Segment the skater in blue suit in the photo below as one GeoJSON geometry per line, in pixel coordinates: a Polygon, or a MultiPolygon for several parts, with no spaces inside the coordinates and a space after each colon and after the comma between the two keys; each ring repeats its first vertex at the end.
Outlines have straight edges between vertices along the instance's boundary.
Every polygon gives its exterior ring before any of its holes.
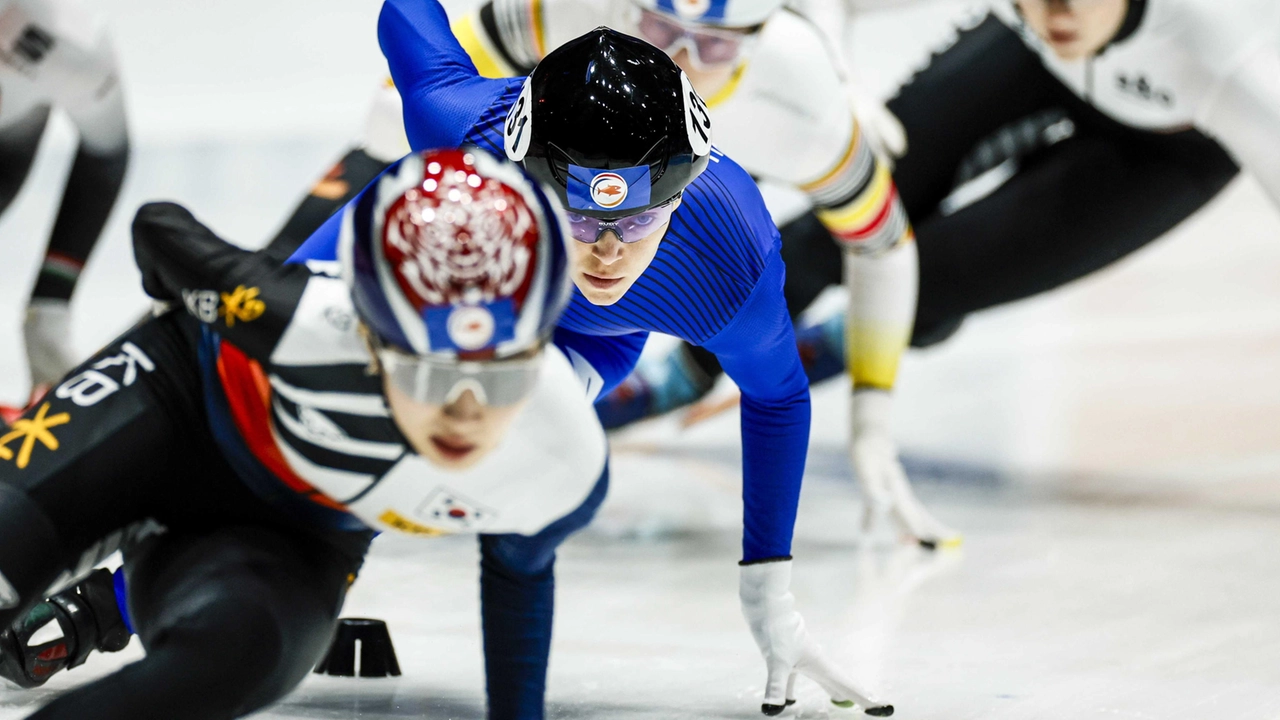
{"type": "MultiPolygon", "coordinates": [[[[839,705],[857,704],[874,715],[891,714],[892,707],[870,699],[828,661],[807,632],[790,591],[791,541],[807,449],[810,420],[809,394],[782,291],[784,272],[778,233],[750,176],[712,146],[710,114],[683,72],[660,50],[629,36],[601,27],[552,51],[527,78],[483,79],[451,32],[445,12],[436,0],[387,0],[379,21],[379,40],[404,103],[405,125],[413,149],[471,144],[516,161],[556,191],[570,214],[571,273],[576,289],[555,336],[593,395],[612,389],[632,370],[649,332],[669,334],[712,351],[743,393],[742,416],[744,527],[740,587],[743,610],[768,667],[763,713],[777,715],[790,701],[797,672],[816,680],[839,705]]],[[[329,223],[299,251],[302,255],[336,243],[336,224],[329,223]]]]}

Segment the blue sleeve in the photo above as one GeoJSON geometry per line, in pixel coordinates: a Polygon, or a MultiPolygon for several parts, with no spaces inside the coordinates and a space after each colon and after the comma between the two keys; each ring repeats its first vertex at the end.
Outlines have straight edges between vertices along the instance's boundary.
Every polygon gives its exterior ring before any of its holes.
{"type": "Polygon", "coordinates": [[[554,565],[556,549],[567,537],[589,523],[607,494],[608,472],[607,468],[588,497],[579,508],[532,536],[510,534],[481,536],[481,602],[488,698],[488,717],[492,720],[542,720],[546,679],[554,612],[554,565]]]}
{"type": "Polygon", "coordinates": [[[135,634],[131,616],[129,612],[126,579],[123,565],[114,571],[113,576],[113,588],[117,607],[123,624],[128,633],[131,635],[135,634]]]}
{"type": "Polygon", "coordinates": [[[447,15],[438,0],[386,0],[378,20],[378,38],[392,77],[403,101],[405,129],[412,149],[456,148],[506,86],[506,81],[482,78],[451,31],[447,15]]]}
{"type": "Polygon", "coordinates": [[[592,399],[603,397],[619,385],[633,370],[648,338],[648,332],[635,332],[628,334],[612,336],[593,336],[558,327],[552,340],[570,360],[578,377],[587,385],[587,396],[592,399]]]}
{"type": "Polygon", "coordinates": [[[346,211],[345,207],[332,215],[286,260],[287,264],[302,264],[309,260],[332,261],[337,261],[337,248],[342,219],[346,211]]]}
{"type": "Polygon", "coordinates": [[[779,254],[772,254],[754,290],[739,310],[734,320],[704,346],[716,355],[727,374],[737,383],[742,393],[741,418],[744,516],[743,561],[789,556],[808,447],[810,424],[810,401],[808,383],[799,358],[793,329],[782,290],[786,270],[779,254]]]}

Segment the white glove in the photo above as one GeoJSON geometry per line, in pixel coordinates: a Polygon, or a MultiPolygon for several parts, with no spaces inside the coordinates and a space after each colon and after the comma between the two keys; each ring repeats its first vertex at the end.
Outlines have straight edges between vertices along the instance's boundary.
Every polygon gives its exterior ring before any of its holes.
{"type": "Polygon", "coordinates": [[[790,590],[792,561],[788,560],[767,561],[741,566],[740,597],[744,614],[756,643],[765,659],[768,674],[762,711],[766,716],[776,716],[795,701],[794,687],[797,674],[803,674],[817,683],[838,707],[851,707],[856,703],[869,715],[883,718],[893,714],[893,706],[875,701],[851,682],[842,671],[823,655],[820,647],[807,633],[803,619],[795,607],[795,600],[790,590]]]}
{"type": "Polygon", "coordinates": [[[889,415],[892,399],[889,393],[877,390],[859,390],[853,394],[853,422],[852,461],[866,504],[863,523],[864,533],[871,534],[890,516],[901,530],[926,548],[953,547],[962,543],[962,536],[935,518],[914,495],[889,430],[889,415]]]}

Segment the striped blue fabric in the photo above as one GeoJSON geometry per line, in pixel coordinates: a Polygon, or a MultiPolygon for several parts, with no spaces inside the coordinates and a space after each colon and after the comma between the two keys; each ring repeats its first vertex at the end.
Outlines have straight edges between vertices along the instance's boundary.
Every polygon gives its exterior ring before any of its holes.
{"type": "MultiPolygon", "coordinates": [[[[670,334],[713,351],[743,392],[742,421],[744,476],[744,560],[788,556],[807,450],[810,414],[808,385],[800,363],[782,289],[784,273],[778,233],[751,178],[735,162],[714,151],[708,169],[690,185],[652,264],[622,299],[610,307],[592,306],[577,290],[559,323],[558,344],[589,362],[605,379],[605,393],[638,358],[640,342],[649,331],[670,334]],[[616,349],[599,342],[600,337],[617,337],[616,349]]],[[[499,156],[504,154],[502,134],[508,110],[522,89],[523,79],[481,79],[452,34],[438,0],[387,0],[379,24],[379,36],[392,76],[404,99],[406,130],[415,151],[449,138],[473,144],[499,156]]]]}

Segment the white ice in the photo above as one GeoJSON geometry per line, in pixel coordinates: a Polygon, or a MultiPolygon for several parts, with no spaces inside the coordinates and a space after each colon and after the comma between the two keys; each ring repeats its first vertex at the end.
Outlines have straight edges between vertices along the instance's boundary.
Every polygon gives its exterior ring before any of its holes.
{"type": "MultiPolygon", "coordinates": [[[[1130,718],[1275,720],[1280,712],[1280,455],[1280,222],[1253,181],[1245,178],[1178,232],[1097,276],[1041,298],[978,316],[942,349],[910,355],[902,375],[896,427],[920,495],[942,520],[966,533],[962,551],[932,555],[913,548],[872,549],[857,534],[860,510],[843,450],[848,415],[839,382],[816,390],[812,450],[795,546],[795,592],[812,630],[836,658],[908,720],[1130,718]]],[[[85,353],[107,341],[145,307],[127,244],[128,209],[149,198],[178,198],[223,234],[251,246],[268,237],[300,194],[352,136],[382,69],[372,37],[376,0],[315,0],[304,13],[287,0],[175,3],[156,0],[106,0],[125,64],[137,150],[124,201],[76,296],[75,341],[85,353]]],[[[615,485],[596,525],[564,546],[558,568],[558,614],[550,678],[552,718],[757,718],[764,669],[736,605],[739,517],[736,416],[728,414],[681,434],[667,418],[615,438],[615,485]]],[[[474,540],[462,537],[427,542],[380,538],[344,613],[388,620],[405,675],[385,681],[313,677],[262,718],[482,718],[483,701],[474,540]]],[[[16,332],[20,307],[32,280],[70,149],[70,132],[61,124],[47,142],[36,175],[0,227],[0,400],[18,400],[27,387],[16,332]]],[[[919,9],[872,18],[860,31],[860,72],[878,91],[889,89],[942,33],[952,4],[930,3],[919,9]]],[[[98,657],[35,692],[0,688],[0,720],[24,717],[54,694],[106,674],[142,653],[136,644],[123,654],[98,657]]],[[[799,717],[821,718],[827,710],[813,685],[802,684],[799,717]]]]}

